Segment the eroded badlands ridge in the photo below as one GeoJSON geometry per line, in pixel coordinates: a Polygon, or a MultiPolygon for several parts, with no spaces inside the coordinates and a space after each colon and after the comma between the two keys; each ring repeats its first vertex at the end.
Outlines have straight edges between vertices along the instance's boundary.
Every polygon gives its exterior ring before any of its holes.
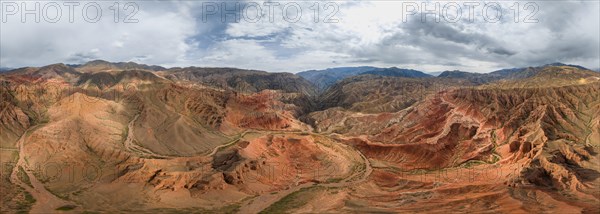
{"type": "Polygon", "coordinates": [[[293,74],[273,73],[225,68],[166,68],[130,63],[93,62],[75,67],[59,64],[38,68],[22,68],[2,74],[0,128],[2,172],[2,212],[63,210],[88,211],[257,213],[261,212],[446,212],[450,209],[459,212],[576,212],[597,213],[600,209],[600,75],[579,67],[555,65],[499,72],[475,79],[447,74],[442,77],[394,77],[369,74],[348,77],[320,93],[315,85],[293,74]]]}

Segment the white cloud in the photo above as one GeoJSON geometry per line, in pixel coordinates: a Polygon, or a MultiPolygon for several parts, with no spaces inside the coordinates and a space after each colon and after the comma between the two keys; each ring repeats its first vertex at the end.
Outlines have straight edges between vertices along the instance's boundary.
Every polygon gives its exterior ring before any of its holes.
{"type": "MultiPolygon", "coordinates": [[[[110,5],[103,4],[103,17],[96,23],[88,23],[83,20],[81,14],[75,13],[76,20],[70,24],[68,18],[64,17],[57,23],[48,23],[43,21],[39,23],[31,22],[21,23],[18,19],[10,20],[2,24],[1,40],[2,52],[2,64],[9,66],[37,66],[60,62],[73,63],[81,63],[77,59],[83,56],[95,57],[113,61],[125,61],[135,59],[141,56],[147,56],[147,63],[163,64],[175,63],[185,57],[186,53],[191,48],[186,42],[186,38],[194,34],[194,21],[188,17],[183,17],[175,11],[160,13],[148,13],[142,10],[134,16],[139,23],[114,23],[112,13],[108,8],[110,5]]],[[[82,60],[89,60],[82,57],[82,60]]]]}
{"type": "MultiPolygon", "coordinates": [[[[519,2],[521,9],[519,23],[514,23],[512,7],[515,2],[500,2],[504,18],[498,23],[488,23],[483,20],[482,5],[475,8],[475,22],[467,22],[468,8],[462,7],[463,20],[453,23],[443,20],[439,23],[433,23],[433,16],[427,16],[428,22],[420,23],[420,14],[409,16],[413,21],[403,22],[402,1],[350,1],[338,2],[339,10],[335,17],[339,23],[323,23],[324,18],[334,9],[324,10],[324,2],[320,2],[319,21],[314,23],[313,2],[308,1],[296,2],[302,7],[302,16],[298,22],[292,23],[285,21],[282,16],[283,2],[275,9],[274,22],[270,22],[264,2],[260,1],[254,2],[262,6],[262,19],[254,24],[243,20],[238,23],[222,23],[219,14],[215,14],[208,22],[202,22],[202,2],[186,1],[169,2],[155,1],[151,2],[139,2],[140,10],[136,17],[141,22],[129,24],[112,22],[111,11],[107,9],[102,21],[97,23],[85,23],[80,20],[73,23],[21,23],[16,20],[1,24],[2,66],[42,65],[57,62],[71,63],[96,58],[117,61],[135,60],[144,63],[168,66],[222,66],[293,72],[309,69],[318,69],[327,67],[364,65],[408,67],[430,71],[454,69],[482,72],[505,67],[537,65],[556,61],[579,64],[593,68],[600,67],[600,47],[599,2],[538,2],[539,10],[535,16],[540,23],[522,23],[523,18],[531,11],[523,9],[525,2],[519,2]]],[[[449,3],[442,1],[441,6],[449,3]]]]}

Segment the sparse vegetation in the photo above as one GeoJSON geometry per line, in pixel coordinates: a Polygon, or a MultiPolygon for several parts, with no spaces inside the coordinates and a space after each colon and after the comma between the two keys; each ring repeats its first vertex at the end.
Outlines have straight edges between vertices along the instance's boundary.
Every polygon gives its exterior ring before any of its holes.
{"type": "Polygon", "coordinates": [[[492,155],[492,159],[490,163],[497,163],[501,158],[501,156],[495,153],[493,154],[492,155]]]}
{"type": "Polygon", "coordinates": [[[305,187],[301,189],[286,196],[280,200],[274,203],[270,206],[264,210],[259,213],[263,214],[270,214],[287,213],[287,211],[300,207],[306,204],[311,198],[312,193],[326,189],[325,187],[317,186],[313,186],[309,187],[305,187]]]}
{"type": "Polygon", "coordinates": [[[25,171],[22,167],[23,166],[19,166],[18,172],[17,174],[19,179],[26,184],[31,187],[33,187],[32,185],[29,177],[25,171]]]}
{"type": "Polygon", "coordinates": [[[72,205],[66,205],[56,208],[57,211],[67,211],[75,209],[78,206],[72,205]]]}
{"type": "Polygon", "coordinates": [[[326,180],[326,183],[338,183],[342,181],[344,179],[342,178],[330,178],[326,180]]]}
{"type": "Polygon", "coordinates": [[[486,164],[486,162],[478,160],[470,160],[466,162],[462,164],[461,163],[461,167],[467,168],[471,168],[471,167],[479,165],[486,164]]]}
{"type": "Polygon", "coordinates": [[[131,210],[131,212],[152,213],[159,213],[180,214],[178,213],[185,214],[191,213],[196,214],[234,214],[239,212],[240,205],[238,204],[231,204],[229,205],[213,209],[209,209],[198,207],[183,208],[179,209],[175,208],[162,208],[147,210],[141,210],[139,211],[131,210]]]}
{"type": "Polygon", "coordinates": [[[28,192],[21,188],[19,188],[19,192],[21,192],[23,198],[21,199],[16,199],[18,200],[16,203],[16,208],[15,210],[19,213],[28,213],[31,208],[31,207],[36,201],[36,199],[28,192]]]}

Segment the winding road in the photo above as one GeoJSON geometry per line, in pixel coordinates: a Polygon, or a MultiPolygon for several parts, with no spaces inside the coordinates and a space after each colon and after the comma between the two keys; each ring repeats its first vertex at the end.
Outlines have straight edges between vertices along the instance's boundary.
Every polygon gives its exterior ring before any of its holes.
{"type": "Polygon", "coordinates": [[[145,148],[134,143],[134,135],[133,131],[134,129],[134,125],[138,118],[139,118],[140,114],[137,114],[134,118],[128,125],[128,131],[126,139],[124,142],[125,149],[135,154],[137,154],[141,157],[145,156],[155,158],[174,158],[174,157],[163,155],[157,154],[148,149],[145,148]]]}
{"type": "MultiPolygon", "coordinates": [[[[29,128],[17,141],[17,146],[19,154],[18,160],[12,171],[10,179],[12,183],[17,184],[31,194],[37,200],[30,211],[33,213],[42,213],[55,210],[56,208],[68,205],[75,206],[72,202],[67,201],[60,198],[48,191],[44,186],[35,176],[30,168],[25,163],[25,156],[23,149],[27,134],[32,130],[40,125],[29,128]],[[31,186],[22,181],[18,174],[21,166],[29,178],[31,186]]],[[[244,201],[238,213],[257,213],[265,209],[286,196],[307,187],[313,186],[332,187],[336,187],[351,186],[366,181],[372,171],[372,167],[368,159],[359,151],[350,146],[344,145],[347,149],[353,149],[361,158],[364,165],[361,170],[356,171],[342,180],[336,183],[325,183],[309,182],[300,184],[278,192],[274,194],[262,194],[250,200],[244,201]]],[[[124,147],[129,151],[139,155],[157,158],[174,158],[168,156],[160,155],[134,143],[134,132],[133,134],[134,125],[140,115],[138,114],[129,122],[128,127],[127,136],[124,142],[124,147]]],[[[207,157],[214,156],[219,150],[236,144],[249,133],[272,134],[292,134],[307,133],[300,131],[270,131],[246,130],[228,143],[213,148],[211,152],[205,155],[207,157]]],[[[310,132],[309,134],[329,138],[330,136],[310,132]]]]}
{"type": "Polygon", "coordinates": [[[254,131],[251,131],[247,130],[241,134],[239,134],[239,136],[227,143],[216,147],[212,150],[213,151],[205,156],[209,157],[215,155],[221,148],[225,148],[235,144],[247,134],[254,131]]]}

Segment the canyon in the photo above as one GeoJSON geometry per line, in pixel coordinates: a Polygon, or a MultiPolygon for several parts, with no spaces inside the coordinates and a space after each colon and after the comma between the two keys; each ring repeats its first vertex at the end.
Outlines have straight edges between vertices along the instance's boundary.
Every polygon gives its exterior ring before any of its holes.
{"type": "Polygon", "coordinates": [[[0,73],[0,111],[1,212],[85,212],[288,213],[409,213],[475,212],[527,213],[531,212],[600,213],[600,73],[578,66],[559,64],[497,71],[485,74],[445,72],[435,77],[414,70],[361,67],[343,75],[346,69],[337,69],[334,77],[324,75],[332,70],[312,71],[307,79],[300,75],[228,68],[170,68],[132,63],[113,63],[99,60],[80,65],[55,64],[42,67],[26,67],[0,73]]]}

